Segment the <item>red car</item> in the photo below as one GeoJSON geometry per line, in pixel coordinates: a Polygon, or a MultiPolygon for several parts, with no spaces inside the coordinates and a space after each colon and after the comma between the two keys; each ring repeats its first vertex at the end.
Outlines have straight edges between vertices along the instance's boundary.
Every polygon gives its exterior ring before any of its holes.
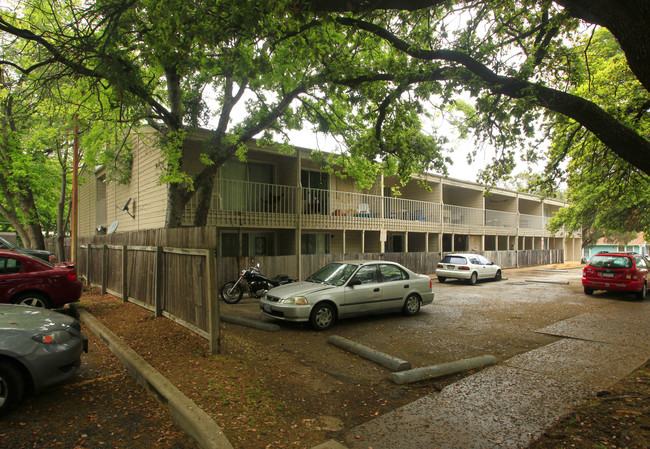
{"type": "Polygon", "coordinates": [[[77,278],[75,263],[68,262],[58,263],[54,265],[37,258],[11,250],[0,250],[0,303],[14,303],[49,308],[62,306],[68,303],[78,301],[82,290],[82,283],[77,278]]]}
{"type": "Polygon", "coordinates": [[[635,292],[638,299],[645,299],[647,290],[647,280],[650,263],[641,255],[633,253],[600,253],[593,256],[583,271],[582,284],[587,295],[591,295],[596,290],[603,290],[627,292],[635,292]]]}

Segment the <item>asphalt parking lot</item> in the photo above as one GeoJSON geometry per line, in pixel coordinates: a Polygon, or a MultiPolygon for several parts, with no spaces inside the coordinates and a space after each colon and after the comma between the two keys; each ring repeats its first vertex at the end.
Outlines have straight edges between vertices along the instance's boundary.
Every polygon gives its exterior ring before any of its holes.
{"type": "MultiPolygon", "coordinates": [[[[485,281],[472,286],[456,281],[441,284],[434,280],[435,301],[414,318],[396,314],[342,320],[326,332],[314,332],[305,324],[279,323],[279,332],[269,332],[232,325],[227,326],[224,339],[232,332],[259,343],[271,364],[276,353],[293,360],[295,364],[314,368],[335,379],[353,384],[376,381],[384,378],[390,371],[327,343],[329,335],[338,335],[410,362],[414,368],[488,354],[504,360],[558,341],[559,337],[545,333],[541,330],[569,318],[610,307],[628,308],[638,304],[634,296],[599,292],[592,296],[584,295],[580,281],[581,267],[560,270],[536,269],[504,270],[505,279],[499,282],[485,281]]],[[[118,447],[197,447],[172,422],[165,410],[131,379],[100,342],[94,338],[81,370],[70,383],[30,398],[14,413],[0,421],[0,447],[63,447],[111,445],[118,447]]],[[[267,322],[275,322],[261,317],[256,300],[245,298],[237,305],[221,304],[221,313],[267,322]]]]}
{"type": "Polygon", "coordinates": [[[279,324],[280,330],[272,333],[255,330],[247,334],[249,338],[263,342],[269,352],[295,353],[299,359],[334,375],[349,372],[351,363],[356,377],[370,379],[377,376],[377,367],[370,362],[360,360],[327,343],[329,335],[338,335],[379,351],[410,362],[413,367],[425,366],[488,354],[494,355],[500,360],[552,343],[559,338],[536,331],[552,324],[616,301],[635,301],[633,296],[597,293],[593,296],[584,295],[581,284],[581,266],[565,269],[544,269],[536,268],[504,270],[505,279],[499,282],[483,281],[471,286],[453,279],[441,284],[434,279],[435,303],[422,308],[420,314],[414,317],[392,314],[340,320],[329,331],[313,332],[306,324],[284,323],[260,316],[256,299],[244,298],[239,304],[229,305],[221,302],[221,313],[279,324]]]}

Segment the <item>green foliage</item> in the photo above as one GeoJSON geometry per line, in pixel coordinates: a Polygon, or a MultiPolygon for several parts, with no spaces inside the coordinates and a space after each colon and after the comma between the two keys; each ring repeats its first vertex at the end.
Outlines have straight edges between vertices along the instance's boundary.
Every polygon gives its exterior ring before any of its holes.
{"type": "MultiPolygon", "coordinates": [[[[562,210],[551,223],[555,230],[563,224],[570,229],[584,228],[586,235],[601,230],[605,232],[633,233],[650,231],[650,218],[646,212],[650,203],[650,177],[608,150],[596,137],[574,122],[558,115],[554,121],[552,145],[549,152],[550,163],[545,174],[547,180],[567,178],[568,200],[573,204],[568,208],[562,210]],[[568,163],[563,166],[560,162],[568,157],[568,163]]],[[[588,58],[588,65],[584,65],[574,74],[579,83],[575,92],[591,99],[620,120],[644,136],[650,136],[650,119],[647,106],[650,96],[632,74],[616,41],[606,30],[596,30],[591,38],[575,49],[576,53],[585,53],[588,58]]]]}
{"type": "MultiPolygon", "coordinates": [[[[45,82],[72,76],[92,95],[76,96],[80,121],[92,122],[90,115],[81,114],[85,100],[94,103],[88,110],[115,113],[109,148],[87,152],[88,160],[108,166],[119,180],[130,162],[121,124],[148,123],[159,131],[165,157],[160,180],[179,190],[179,204],[167,205],[181,211],[193,192],[210,192],[208,179],[225,160],[233,156],[245,161],[248,145],[256,137],[263,146],[278,141],[282,152],[293,152],[286,132],[310,124],[314,130],[334,136],[341,154],[322,162],[330,173],[356,178],[359,188],[367,188],[379,172],[399,176],[403,183],[413,173],[434,172],[446,174],[448,136],[433,125],[434,119],[452,112],[462,117],[452,123],[461,137],[472,138],[477,146],[496,147],[493,161],[484,168],[480,178],[490,184],[509,177],[519,158],[532,163],[540,160],[540,146],[544,120],[552,119],[556,143],[549,154],[553,175],[563,176],[567,144],[572,148],[575,123],[542,113],[542,108],[562,109],[561,93],[570,90],[599,104],[611,116],[647,137],[644,114],[633,114],[641,110],[647,92],[627,82],[630,73],[613,39],[597,36],[593,45],[575,48],[583,28],[570,12],[547,0],[505,0],[497,2],[445,2],[413,11],[376,10],[366,1],[362,12],[312,13],[310,2],[235,0],[196,1],[174,0],[99,1],[81,4],[74,1],[22,0],[20,15],[3,14],[0,27],[17,37],[31,59],[27,64],[16,52],[7,59],[45,82]],[[198,128],[208,128],[199,172],[188,172],[183,157],[187,142],[198,128]]],[[[584,137],[585,155],[602,145],[591,135],[584,137]]],[[[87,135],[97,137],[92,146],[99,147],[99,135],[89,131],[87,135]]]]}

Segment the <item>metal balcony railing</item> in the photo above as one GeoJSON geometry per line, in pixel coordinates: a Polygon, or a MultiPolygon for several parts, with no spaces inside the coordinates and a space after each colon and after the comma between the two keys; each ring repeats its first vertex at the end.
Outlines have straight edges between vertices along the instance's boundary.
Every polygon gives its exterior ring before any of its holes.
{"type": "Polygon", "coordinates": [[[517,229],[517,214],[499,211],[489,210],[485,210],[485,226],[492,228],[496,228],[517,229]]]}
{"type": "MultiPolygon", "coordinates": [[[[217,179],[208,216],[208,225],[233,226],[279,227],[292,228],[300,222],[304,228],[338,229],[384,229],[396,231],[438,231],[442,225],[446,232],[469,230],[484,232],[503,230],[514,230],[518,228],[535,232],[545,230],[549,219],[545,217],[474,208],[423,201],[356,193],[221,179],[217,179]]],[[[184,223],[190,226],[198,200],[194,197],[185,208],[184,223]]]]}
{"type": "Polygon", "coordinates": [[[545,217],[532,215],[520,214],[519,221],[519,227],[525,229],[541,230],[545,230],[548,219],[545,219],[545,217]]]}
{"type": "Polygon", "coordinates": [[[443,220],[446,227],[449,226],[463,228],[478,228],[484,226],[484,215],[485,211],[482,209],[451,205],[443,205],[443,220]]]}

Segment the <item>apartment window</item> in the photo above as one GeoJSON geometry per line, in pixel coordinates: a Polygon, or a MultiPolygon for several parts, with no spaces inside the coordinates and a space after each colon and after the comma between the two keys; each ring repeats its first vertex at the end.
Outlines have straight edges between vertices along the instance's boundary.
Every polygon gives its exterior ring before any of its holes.
{"type": "Polygon", "coordinates": [[[329,234],[303,234],[301,237],[301,254],[329,254],[330,249],[329,244],[329,234]]]}
{"type": "MultiPolygon", "coordinates": [[[[242,257],[269,256],[274,255],[274,233],[247,232],[242,234],[242,257]]],[[[225,232],[221,234],[221,252],[223,257],[238,257],[238,233],[234,232],[225,232]]]]}

